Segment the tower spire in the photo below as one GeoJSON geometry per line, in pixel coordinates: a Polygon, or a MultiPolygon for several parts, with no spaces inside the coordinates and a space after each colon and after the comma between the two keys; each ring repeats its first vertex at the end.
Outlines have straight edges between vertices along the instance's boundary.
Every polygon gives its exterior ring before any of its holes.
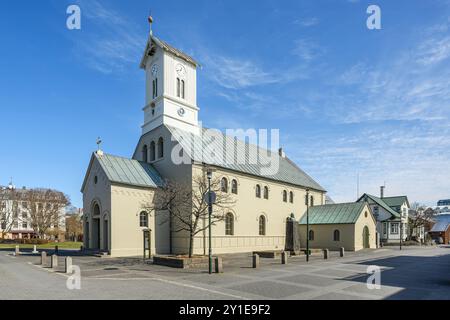
{"type": "Polygon", "coordinates": [[[150,36],[154,35],[153,34],[152,27],[153,22],[153,18],[151,13],[151,9],[148,17],[148,21],[150,26],[150,36]]]}

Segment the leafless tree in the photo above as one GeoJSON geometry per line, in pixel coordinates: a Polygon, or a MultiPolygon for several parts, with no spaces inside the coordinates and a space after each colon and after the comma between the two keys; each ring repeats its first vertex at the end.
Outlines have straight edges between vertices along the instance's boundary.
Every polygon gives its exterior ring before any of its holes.
{"type": "Polygon", "coordinates": [[[411,239],[413,235],[414,230],[416,230],[421,227],[429,225],[432,221],[435,214],[434,210],[418,203],[419,202],[415,202],[411,204],[411,208],[409,214],[409,219],[408,223],[409,229],[409,239],[411,239]]]}
{"type": "Polygon", "coordinates": [[[26,200],[28,204],[27,208],[32,228],[38,236],[40,238],[44,238],[48,231],[53,231],[58,230],[60,223],[59,219],[61,214],[70,203],[68,196],[58,191],[50,189],[29,189],[26,194],[26,200]]]}
{"type": "MultiPolygon", "coordinates": [[[[148,211],[157,214],[165,214],[165,220],[171,222],[171,232],[187,232],[189,236],[189,257],[192,257],[193,253],[194,239],[196,235],[208,229],[210,225],[208,219],[208,205],[206,198],[208,191],[208,181],[205,175],[197,175],[193,177],[192,185],[171,181],[167,181],[163,187],[159,188],[154,197],[153,201],[144,204],[143,208],[148,211]]],[[[219,222],[224,220],[226,214],[233,206],[235,201],[229,193],[221,191],[221,181],[217,178],[211,179],[211,191],[216,192],[216,197],[211,218],[211,225],[215,225],[219,222]]]]}
{"type": "Polygon", "coordinates": [[[18,223],[19,207],[19,201],[21,197],[21,193],[20,193],[14,189],[2,188],[0,191],[0,221],[1,237],[4,238],[7,233],[9,233],[15,224],[18,223]]]}
{"type": "Polygon", "coordinates": [[[66,238],[71,240],[72,241],[78,241],[83,234],[83,225],[81,213],[80,215],[77,211],[73,211],[70,215],[66,217],[66,238]]]}

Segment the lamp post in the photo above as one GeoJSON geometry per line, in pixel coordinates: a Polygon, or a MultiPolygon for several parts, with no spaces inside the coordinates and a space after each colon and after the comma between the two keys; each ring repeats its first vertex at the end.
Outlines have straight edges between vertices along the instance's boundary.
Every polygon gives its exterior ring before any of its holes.
{"type": "Polygon", "coordinates": [[[306,261],[309,262],[309,189],[307,189],[306,192],[306,196],[305,203],[307,207],[306,217],[307,219],[307,228],[306,237],[307,241],[306,250],[306,261]]]}
{"type": "Polygon", "coordinates": [[[209,274],[212,274],[212,246],[211,233],[212,235],[211,229],[211,225],[212,205],[212,198],[211,187],[212,171],[209,167],[207,170],[208,188],[208,220],[209,226],[208,224],[209,238],[209,274]]]}

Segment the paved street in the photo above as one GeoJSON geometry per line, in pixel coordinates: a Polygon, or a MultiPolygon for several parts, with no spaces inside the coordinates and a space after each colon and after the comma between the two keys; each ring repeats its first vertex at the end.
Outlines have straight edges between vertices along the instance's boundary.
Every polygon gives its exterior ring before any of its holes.
{"type": "Polygon", "coordinates": [[[81,290],[70,290],[65,286],[68,276],[63,273],[63,256],[59,261],[60,267],[55,271],[38,265],[40,258],[29,254],[14,257],[10,251],[0,251],[0,299],[324,299],[450,299],[450,248],[424,248],[414,247],[400,251],[396,248],[387,248],[348,254],[343,258],[338,257],[338,252],[332,252],[329,260],[323,260],[320,255],[312,257],[311,261],[307,264],[304,257],[291,257],[287,265],[281,265],[278,259],[261,259],[261,268],[256,270],[251,268],[251,260],[249,255],[239,255],[224,257],[225,273],[209,275],[203,270],[185,270],[175,269],[143,263],[141,259],[104,259],[88,256],[73,256],[74,264],[81,267],[81,290]],[[365,272],[370,265],[378,265],[381,269],[381,289],[369,290],[365,284],[369,275],[365,272]]]}

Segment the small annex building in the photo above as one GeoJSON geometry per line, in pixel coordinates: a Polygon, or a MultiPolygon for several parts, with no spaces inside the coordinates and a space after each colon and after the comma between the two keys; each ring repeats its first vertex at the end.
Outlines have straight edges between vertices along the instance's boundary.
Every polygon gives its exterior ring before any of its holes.
{"type": "MultiPolygon", "coordinates": [[[[367,202],[358,202],[356,203],[349,203],[329,204],[316,206],[309,208],[309,245],[311,249],[322,249],[337,250],[342,247],[347,251],[357,251],[366,248],[376,248],[376,221],[367,202]]],[[[307,223],[307,216],[306,214],[300,219],[299,223],[302,247],[306,245],[307,223]]]]}

